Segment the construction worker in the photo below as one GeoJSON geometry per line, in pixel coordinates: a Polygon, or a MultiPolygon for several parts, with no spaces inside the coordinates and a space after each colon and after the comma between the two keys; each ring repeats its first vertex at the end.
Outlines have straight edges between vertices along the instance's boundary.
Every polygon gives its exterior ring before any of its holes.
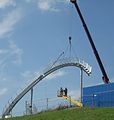
{"type": "Polygon", "coordinates": [[[60,89],[60,95],[62,98],[63,94],[64,91],[62,87],[60,89]]]}
{"type": "Polygon", "coordinates": [[[65,88],[64,93],[64,94],[67,98],[67,94],[68,90],[69,89],[65,88]]]}

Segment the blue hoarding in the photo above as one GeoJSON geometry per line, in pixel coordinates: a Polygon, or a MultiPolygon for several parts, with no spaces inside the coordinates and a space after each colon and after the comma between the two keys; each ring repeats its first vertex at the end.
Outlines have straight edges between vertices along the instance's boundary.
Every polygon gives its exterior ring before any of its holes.
{"type": "Polygon", "coordinates": [[[114,106],[114,83],[109,83],[111,84],[103,84],[95,86],[87,87],[83,88],[83,104],[84,106],[93,107],[91,106],[96,107],[110,107],[114,106]]]}

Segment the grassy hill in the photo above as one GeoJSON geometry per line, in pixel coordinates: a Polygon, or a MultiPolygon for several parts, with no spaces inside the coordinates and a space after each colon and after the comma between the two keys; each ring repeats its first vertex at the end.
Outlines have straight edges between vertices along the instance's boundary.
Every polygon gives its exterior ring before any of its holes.
{"type": "Polygon", "coordinates": [[[77,108],[73,109],[70,109],[58,110],[45,112],[35,115],[20,117],[12,118],[6,120],[114,120],[114,108],[87,108],[79,109],[81,108],[77,108]]]}

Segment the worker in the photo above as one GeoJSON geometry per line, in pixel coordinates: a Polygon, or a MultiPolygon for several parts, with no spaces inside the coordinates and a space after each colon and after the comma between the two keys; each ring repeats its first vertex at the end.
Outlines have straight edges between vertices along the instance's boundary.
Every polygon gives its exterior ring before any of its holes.
{"type": "Polygon", "coordinates": [[[64,93],[67,98],[67,94],[68,90],[69,89],[65,88],[64,93]]]}
{"type": "Polygon", "coordinates": [[[63,91],[64,91],[62,87],[60,89],[60,94],[61,98],[63,95],[63,91]]]}

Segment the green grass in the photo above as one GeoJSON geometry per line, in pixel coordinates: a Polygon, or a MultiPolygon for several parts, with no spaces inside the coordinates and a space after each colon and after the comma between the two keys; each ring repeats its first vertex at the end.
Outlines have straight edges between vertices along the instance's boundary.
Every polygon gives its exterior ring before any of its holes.
{"type": "Polygon", "coordinates": [[[114,120],[114,108],[87,108],[79,109],[81,108],[77,108],[73,109],[70,109],[60,110],[45,112],[35,115],[20,117],[12,118],[6,120],[114,120]]]}

